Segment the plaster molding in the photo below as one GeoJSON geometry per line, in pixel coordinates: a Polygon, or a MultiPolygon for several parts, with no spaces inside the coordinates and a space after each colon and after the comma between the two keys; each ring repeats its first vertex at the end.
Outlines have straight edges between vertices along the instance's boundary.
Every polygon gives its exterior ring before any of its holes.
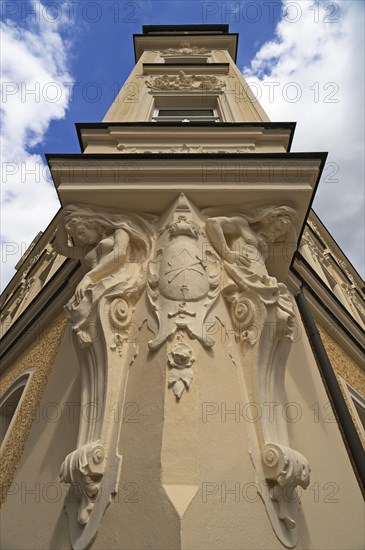
{"type": "Polygon", "coordinates": [[[168,151],[171,146],[179,147],[183,143],[195,146],[201,146],[208,151],[216,152],[220,150],[226,150],[232,152],[238,152],[253,148],[258,152],[263,151],[269,151],[286,152],[294,130],[289,124],[275,127],[268,126],[263,123],[233,124],[228,127],[223,124],[219,123],[209,127],[209,134],[204,126],[178,123],[174,126],[147,123],[131,125],[115,123],[103,123],[92,125],[82,124],[78,125],[80,143],[83,150],[96,153],[115,150],[116,151],[127,152],[129,147],[135,148],[140,152],[147,150],[155,151],[164,150],[168,151]]]}
{"type": "Polygon", "coordinates": [[[342,259],[338,257],[328,245],[325,239],[316,225],[312,220],[307,220],[307,224],[312,230],[326,246],[326,250],[324,252],[323,256],[331,256],[340,267],[350,281],[352,285],[356,286],[355,280],[348,267],[348,264],[342,259]]]}
{"type": "Polygon", "coordinates": [[[350,301],[357,311],[363,323],[365,323],[365,310],[362,306],[357,296],[356,287],[354,284],[350,285],[347,283],[342,283],[341,286],[350,301]]]}
{"type": "Polygon", "coordinates": [[[119,142],[116,147],[118,151],[126,154],[131,153],[173,153],[216,153],[220,154],[233,153],[242,153],[255,151],[255,144],[244,144],[240,147],[235,147],[235,146],[223,148],[216,146],[205,147],[201,145],[183,143],[182,145],[173,145],[169,144],[153,145],[148,149],[146,149],[147,144],[134,146],[124,144],[119,142]]]}

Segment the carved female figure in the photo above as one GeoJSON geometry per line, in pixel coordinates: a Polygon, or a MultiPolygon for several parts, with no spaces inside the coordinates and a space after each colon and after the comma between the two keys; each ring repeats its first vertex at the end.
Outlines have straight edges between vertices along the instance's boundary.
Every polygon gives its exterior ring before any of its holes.
{"type": "MultiPolygon", "coordinates": [[[[206,223],[206,231],[214,247],[221,257],[227,278],[222,292],[229,304],[233,325],[241,343],[244,376],[249,399],[258,404],[274,403],[285,404],[284,379],[286,362],[293,339],[294,319],[295,315],[290,294],[286,286],[268,273],[266,263],[271,245],[278,240],[282,240],[290,229],[297,212],[286,206],[264,208],[253,216],[238,214],[231,217],[209,218],[206,223]]],[[[309,466],[305,457],[290,447],[287,423],[278,415],[276,422],[267,422],[263,416],[256,424],[255,431],[258,451],[252,448],[252,455],[259,481],[263,483],[269,482],[262,494],[269,516],[280,539],[286,541],[287,546],[293,546],[299,499],[296,486],[308,487],[309,481],[309,466]],[[284,496],[290,488],[292,499],[289,504],[284,496]]]]}
{"type": "Polygon", "coordinates": [[[253,216],[239,214],[229,217],[223,217],[209,218],[206,223],[206,230],[212,244],[223,260],[226,271],[239,288],[258,292],[263,300],[271,302],[274,296],[273,287],[281,294],[285,293],[284,285],[278,283],[274,277],[269,276],[266,265],[266,261],[269,253],[270,245],[283,238],[290,229],[296,216],[295,210],[287,206],[264,208],[253,216]]]}
{"type": "Polygon", "coordinates": [[[70,318],[75,337],[74,344],[80,363],[82,382],[80,423],[77,448],[66,457],[62,465],[60,476],[62,481],[73,485],[78,495],[77,514],[74,501],[68,504],[71,530],[79,540],[90,540],[97,524],[89,525],[89,517],[95,508],[95,517],[100,519],[111,497],[120,466],[120,456],[115,454],[118,428],[110,419],[108,412],[116,402],[122,407],[129,363],[121,358],[124,341],[127,337],[132,311],[146,284],[148,262],[152,246],[153,232],[151,224],[144,217],[134,214],[96,209],[80,204],[64,207],[62,222],[58,230],[57,240],[60,253],[73,258],[79,258],[86,272],[79,284],[74,295],[65,307],[70,318]],[[104,478],[107,485],[102,497],[97,500],[104,478]]]}
{"type": "Polygon", "coordinates": [[[94,209],[87,206],[78,204],[65,207],[63,213],[64,225],[59,229],[58,236],[59,249],[62,253],[73,258],[80,258],[86,273],[77,288],[75,294],[66,307],[77,333],[81,322],[84,327],[85,322],[102,297],[110,293],[127,296],[138,293],[140,287],[144,285],[146,269],[146,261],[149,256],[152,244],[152,230],[149,222],[140,216],[133,214],[116,213],[112,211],[94,209]]]}

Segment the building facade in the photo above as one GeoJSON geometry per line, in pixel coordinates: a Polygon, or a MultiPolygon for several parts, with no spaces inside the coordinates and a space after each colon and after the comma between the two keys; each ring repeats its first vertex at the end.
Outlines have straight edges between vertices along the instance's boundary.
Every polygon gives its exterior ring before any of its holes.
{"type": "Polygon", "coordinates": [[[143,26],[143,34],[133,36],[137,64],[101,123],[76,124],[82,153],[46,156],[62,207],[44,233],[38,235],[17,266],[17,272],[2,295],[1,382],[0,402],[2,423],[2,548],[229,549],[277,548],[352,549],[363,547],[364,362],[362,352],[364,322],[364,283],[310,207],[326,160],[326,153],[291,153],[295,123],[271,122],[235,65],[238,35],[229,33],[228,25],[143,26]]]}

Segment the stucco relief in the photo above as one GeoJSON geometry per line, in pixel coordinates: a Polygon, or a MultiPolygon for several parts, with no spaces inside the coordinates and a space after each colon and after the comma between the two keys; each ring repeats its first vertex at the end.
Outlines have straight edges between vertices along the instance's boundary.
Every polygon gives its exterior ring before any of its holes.
{"type": "Polygon", "coordinates": [[[341,286],[345,293],[348,298],[357,311],[362,321],[365,323],[365,310],[362,306],[359,300],[357,295],[356,286],[354,285],[350,285],[346,283],[342,283],[341,286]]]}
{"type": "Polygon", "coordinates": [[[190,339],[197,339],[206,349],[214,346],[214,341],[204,329],[204,323],[208,314],[219,297],[220,285],[220,265],[217,255],[209,249],[205,250],[206,238],[203,219],[182,193],[178,200],[169,211],[159,230],[154,257],[149,266],[147,293],[153,314],[150,319],[150,326],[156,337],[148,343],[152,351],[158,350],[165,342],[173,339],[174,335],[178,334],[178,343],[171,348],[167,355],[168,373],[168,382],[178,401],[185,390],[189,388],[193,378],[192,364],[195,360],[191,348],[184,340],[184,332],[190,339]]]}
{"type": "Polygon", "coordinates": [[[142,153],[148,154],[157,153],[217,153],[221,154],[232,153],[238,153],[251,152],[255,150],[255,145],[250,145],[238,147],[232,146],[224,149],[212,146],[208,146],[204,147],[201,145],[188,144],[184,143],[180,145],[174,145],[170,144],[166,145],[155,145],[147,150],[144,145],[140,145],[137,147],[129,145],[124,145],[123,143],[119,142],[116,147],[119,152],[127,154],[142,153]]]}
{"type": "MultiPolygon", "coordinates": [[[[355,285],[355,283],[353,275],[349,271],[347,263],[343,260],[337,257],[333,252],[328,246],[327,243],[326,243],[327,249],[326,247],[327,254],[334,258],[334,259],[344,272],[353,285],[355,285]]],[[[318,229],[314,222],[308,219],[307,224],[318,237],[324,244],[326,242],[325,240],[318,229]]]]}
{"type": "MultiPolygon", "coordinates": [[[[262,403],[272,402],[285,403],[284,385],[285,367],[294,333],[295,315],[290,295],[285,285],[269,274],[266,263],[272,245],[285,238],[292,228],[297,213],[288,206],[271,206],[246,214],[240,213],[227,216],[208,217],[205,211],[200,211],[183,193],[157,221],[152,216],[98,209],[79,204],[65,207],[57,238],[59,252],[82,261],[85,273],[66,309],[71,321],[82,374],[82,407],[93,404],[100,413],[97,419],[81,418],[77,448],[66,457],[61,468],[61,480],[72,485],[77,497],[66,504],[73,548],[85,548],[95,536],[104,512],[116,490],[120,472],[121,457],[116,450],[118,426],[113,425],[107,412],[113,402],[123,403],[128,369],[136,353],[126,353],[133,345],[125,345],[135,306],[145,291],[149,307],[146,314],[153,336],[148,345],[151,352],[166,354],[167,384],[178,402],[194,383],[194,369],[199,367],[190,340],[197,340],[205,350],[211,348],[215,342],[208,330],[204,330],[213,315],[220,318],[214,307],[222,295],[230,313],[247,393],[253,402],[262,403]]],[[[260,420],[252,426],[251,453],[260,487],[267,487],[260,492],[277,537],[288,547],[295,546],[299,504],[298,487],[306,488],[309,483],[310,468],[305,457],[291,447],[286,422],[282,416],[274,422],[260,420]]]]}
{"type": "MultiPolygon", "coordinates": [[[[17,287],[2,308],[0,316],[0,320],[2,324],[2,329],[1,333],[4,334],[23,311],[34,297],[41,289],[56,260],[57,256],[53,243],[51,242],[39,253],[34,255],[30,260],[26,269],[23,269],[22,275],[19,286],[17,287]]],[[[32,245],[33,250],[36,245],[32,245]]],[[[26,254],[29,256],[30,252],[26,254]]]]}
{"type": "Polygon", "coordinates": [[[149,89],[153,91],[158,90],[184,90],[217,91],[221,91],[226,85],[224,81],[213,75],[189,75],[180,70],[177,75],[169,75],[165,74],[160,76],[150,77],[150,79],[146,80],[146,84],[149,89]]]}
{"type": "Polygon", "coordinates": [[[184,391],[189,388],[193,378],[192,366],[195,360],[194,354],[192,348],[185,342],[183,334],[179,334],[177,343],[173,345],[168,355],[168,367],[169,365],[168,382],[169,386],[173,389],[175,396],[179,399],[184,391]]]}
{"type": "Polygon", "coordinates": [[[182,41],[179,48],[170,48],[161,50],[161,56],[164,57],[174,56],[197,55],[202,55],[206,56],[211,54],[211,50],[206,48],[194,46],[191,47],[190,43],[187,41],[182,41]]]}
{"type": "Polygon", "coordinates": [[[85,274],[77,287],[74,295],[65,307],[71,322],[74,338],[74,344],[79,360],[82,378],[81,411],[89,410],[94,411],[87,415],[81,413],[77,449],[66,457],[60,471],[61,481],[71,484],[77,499],[70,498],[66,504],[73,548],[85,548],[96,534],[100,520],[116,489],[121,461],[116,449],[118,428],[110,416],[112,405],[123,401],[129,363],[128,358],[123,356],[124,343],[128,338],[128,331],[133,310],[146,284],[147,276],[147,266],[153,243],[153,230],[150,221],[139,215],[108,210],[102,210],[79,204],[65,206],[57,235],[58,247],[61,253],[72,258],[79,258],[84,266],[85,274]]]}
{"type": "MultiPolygon", "coordinates": [[[[241,348],[241,361],[246,386],[250,401],[257,403],[285,403],[284,380],[286,363],[295,332],[294,318],[295,314],[289,292],[285,285],[269,275],[266,264],[270,248],[275,242],[282,240],[291,229],[296,213],[292,208],[285,206],[265,208],[249,215],[239,214],[228,217],[224,216],[207,219],[206,230],[212,244],[221,257],[225,275],[222,287],[222,293],[228,305],[236,335],[241,348]]],[[[297,537],[296,530],[300,499],[297,487],[307,488],[310,477],[310,469],[306,458],[291,447],[286,422],[279,415],[274,423],[261,418],[254,424],[252,442],[252,457],[260,484],[266,482],[267,491],[260,492],[276,534],[285,545],[291,547],[295,545],[297,537]]]]}

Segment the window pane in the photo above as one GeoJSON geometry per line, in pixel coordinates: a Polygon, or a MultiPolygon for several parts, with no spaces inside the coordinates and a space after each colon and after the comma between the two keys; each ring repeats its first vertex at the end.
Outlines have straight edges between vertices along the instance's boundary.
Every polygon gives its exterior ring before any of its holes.
{"type": "Polygon", "coordinates": [[[360,419],[362,424],[365,430],[365,408],[361,406],[361,404],[357,401],[354,399],[353,398],[353,402],[360,419]]]}
{"type": "Polygon", "coordinates": [[[200,116],[214,116],[214,112],[213,109],[160,109],[158,115],[159,116],[181,116],[185,117],[200,116]]]}
{"type": "Polygon", "coordinates": [[[16,389],[2,405],[0,408],[0,445],[5,437],[5,436],[20,400],[23,392],[25,388],[25,385],[23,385],[16,389]]]}

